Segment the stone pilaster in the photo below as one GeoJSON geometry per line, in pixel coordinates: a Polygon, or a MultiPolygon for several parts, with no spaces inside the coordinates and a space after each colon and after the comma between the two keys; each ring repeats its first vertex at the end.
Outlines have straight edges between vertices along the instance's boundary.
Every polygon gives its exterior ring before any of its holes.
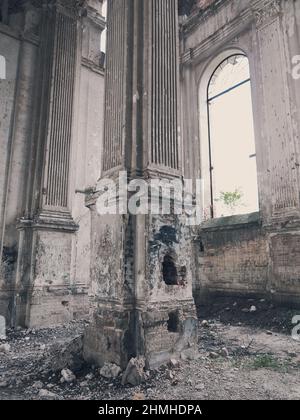
{"type": "Polygon", "coordinates": [[[285,8],[292,7],[292,3],[276,0],[262,0],[255,11],[257,34],[259,46],[263,104],[263,116],[264,120],[262,141],[265,146],[264,166],[263,183],[265,190],[264,199],[266,211],[263,215],[263,220],[266,231],[270,256],[270,263],[268,275],[267,291],[272,293],[272,299],[284,301],[297,301],[297,285],[299,281],[299,274],[300,210],[299,143],[296,112],[297,108],[295,98],[298,87],[293,86],[294,81],[290,69],[292,56],[288,50],[290,35],[285,28],[286,12],[285,8]]]}
{"type": "Polygon", "coordinates": [[[70,184],[72,165],[71,167],[72,146],[74,131],[74,107],[77,71],[80,64],[79,49],[79,15],[78,2],[66,0],[48,0],[41,5],[41,23],[39,32],[40,54],[36,72],[36,99],[32,133],[31,155],[23,215],[18,226],[20,233],[18,267],[14,307],[15,324],[31,326],[44,326],[66,322],[73,318],[73,302],[80,293],[73,284],[72,275],[72,248],[74,244],[74,234],[78,228],[72,217],[70,184]]]}
{"type": "Polygon", "coordinates": [[[267,154],[264,158],[265,164],[264,182],[268,190],[264,201],[266,201],[267,213],[263,215],[267,225],[300,218],[299,176],[297,164],[297,146],[294,140],[292,117],[291,98],[289,90],[289,75],[287,71],[289,65],[285,52],[285,43],[281,25],[281,0],[263,0],[254,11],[256,22],[260,56],[264,115],[263,140],[267,146],[267,154]]]}
{"type": "Polygon", "coordinates": [[[83,19],[82,49],[82,63],[86,66],[92,69],[99,69],[101,66],[101,56],[100,43],[101,35],[107,25],[102,15],[102,0],[90,0],[86,3],[85,16],[83,19]]]}

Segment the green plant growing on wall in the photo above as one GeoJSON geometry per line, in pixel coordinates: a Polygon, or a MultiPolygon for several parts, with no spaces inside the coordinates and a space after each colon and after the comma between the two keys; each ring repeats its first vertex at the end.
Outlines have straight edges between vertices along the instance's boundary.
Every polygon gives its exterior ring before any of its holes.
{"type": "Polygon", "coordinates": [[[225,206],[230,209],[231,213],[233,214],[235,213],[237,208],[243,205],[242,198],[243,200],[243,193],[238,189],[234,190],[236,191],[230,192],[220,192],[220,197],[216,201],[222,202],[224,206],[225,206]]]}

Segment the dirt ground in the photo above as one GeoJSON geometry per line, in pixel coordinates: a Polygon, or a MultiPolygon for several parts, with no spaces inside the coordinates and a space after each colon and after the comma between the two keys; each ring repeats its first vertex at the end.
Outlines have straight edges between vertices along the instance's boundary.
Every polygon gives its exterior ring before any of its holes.
{"type": "Polygon", "coordinates": [[[192,400],[242,399],[246,400],[269,399],[300,399],[300,341],[293,340],[291,336],[292,325],[291,320],[300,310],[277,307],[265,301],[225,299],[219,298],[212,303],[199,308],[199,353],[191,360],[180,360],[177,367],[168,366],[147,373],[148,378],[144,384],[138,387],[122,386],[121,379],[109,380],[101,377],[98,367],[86,366],[81,359],[82,334],[85,322],[75,322],[60,328],[39,330],[9,330],[5,341],[0,341],[0,400],[24,399],[121,400],[139,399],[152,400],[192,400]],[[61,369],[70,367],[76,378],[72,383],[62,382],[61,369]]]}

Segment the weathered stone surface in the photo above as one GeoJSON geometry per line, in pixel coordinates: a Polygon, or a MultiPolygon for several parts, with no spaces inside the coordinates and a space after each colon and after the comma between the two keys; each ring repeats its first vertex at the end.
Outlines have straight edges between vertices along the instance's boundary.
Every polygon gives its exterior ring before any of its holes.
{"type": "Polygon", "coordinates": [[[2,344],[0,346],[0,353],[9,354],[10,350],[10,345],[6,343],[2,344]]]}
{"type": "MultiPolygon", "coordinates": [[[[277,301],[300,302],[300,231],[299,158],[300,106],[299,81],[296,63],[299,52],[299,2],[278,0],[227,2],[219,0],[179,1],[180,11],[189,17],[181,20],[181,71],[180,84],[177,70],[179,62],[176,1],[144,1],[137,6],[139,22],[135,25],[127,24],[132,17],[131,2],[109,0],[118,24],[110,23],[110,59],[107,63],[106,130],[102,140],[104,81],[99,40],[105,25],[101,15],[101,1],[87,0],[83,16],[65,15],[62,8],[41,8],[38,2],[30,2],[30,7],[11,8],[0,24],[0,52],[2,67],[0,77],[0,315],[5,317],[7,327],[10,323],[38,327],[64,323],[94,313],[93,324],[86,331],[85,357],[101,366],[106,361],[125,367],[133,354],[145,354],[147,366],[156,366],[182,354],[185,348],[195,344],[196,317],[193,296],[199,302],[211,294],[249,294],[266,295],[277,301]],[[207,208],[207,190],[211,184],[207,177],[207,122],[200,104],[207,108],[207,83],[214,69],[229,55],[242,53],[249,57],[251,72],[260,209],[259,213],[207,221],[191,232],[183,218],[175,216],[98,216],[95,207],[96,196],[85,198],[93,191],[101,172],[116,178],[121,168],[145,178],[204,178],[203,208],[207,208]],[[184,119],[179,116],[180,102],[181,97],[184,119]],[[164,54],[153,54],[149,45],[164,54]]],[[[82,345],[78,342],[73,349],[51,349],[55,354],[51,362],[55,371],[81,364],[82,345]]],[[[255,313],[249,304],[244,313],[255,313]]]]}
{"type": "Polygon", "coordinates": [[[28,2],[16,11],[9,9],[10,17],[4,26],[0,18],[0,57],[4,59],[6,79],[0,77],[0,253],[2,258],[0,270],[0,315],[5,316],[8,327],[13,320],[17,325],[43,327],[62,324],[88,315],[89,258],[91,238],[90,222],[85,205],[84,194],[76,193],[75,188],[83,191],[96,182],[100,169],[102,125],[103,117],[104,73],[100,63],[101,54],[99,40],[106,23],[101,16],[102,2],[88,0],[85,4],[88,10],[83,22],[79,14],[65,16],[62,8],[41,8],[41,2],[28,2]],[[38,217],[38,213],[52,201],[51,209],[44,218],[38,217]],[[72,234],[77,228],[70,214],[79,222],[82,229],[76,238],[72,234]],[[59,15],[57,27],[53,23],[54,14],[59,15]],[[32,226],[38,224],[41,230],[32,231],[32,226]],[[33,293],[28,291],[29,284],[34,287],[33,293]],[[53,72],[48,72],[53,62],[53,72]],[[73,124],[78,115],[80,121],[73,124]],[[62,77],[67,70],[68,78],[62,77]],[[55,26],[58,31],[54,39],[55,26]],[[48,126],[47,133],[42,131],[48,126]],[[21,272],[15,272],[18,266],[21,272]],[[44,121],[39,128],[39,121],[44,121]]]}
{"type": "MultiPolygon", "coordinates": [[[[155,178],[163,179],[165,175],[175,180],[183,174],[181,164],[181,139],[179,135],[179,90],[178,23],[177,2],[170,0],[147,2],[137,2],[135,11],[133,3],[116,0],[111,0],[108,4],[108,39],[107,52],[110,57],[106,71],[105,122],[103,152],[103,171],[95,192],[87,202],[92,212],[92,227],[93,231],[91,277],[96,303],[92,321],[85,334],[84,354],[87,361],[103,366],[104,362],[113,362],[125,369],[132,355],[143,355],[148,368],[168,363],[172,356],[195,344],[197,327],[195,307],[192,292],[192,284],[195,268],[190,231],[184,217],[178,216],[173,209],[170,215],[142,214],[97,214],[97,199],[110,181],[119,177],[120,166],[132,174],[140,174],[146,183],[155,178]],[[151,78],[144,78],[136,84],[127,80],[135,80],[135,75],[143,74],[146,66],[153,73],[151,78]],[[157,54],[152,54],[148,46],[150,42],[155,50],[164,50],[165,58],[157,54]],[[139,59],[132,68],[133,54],[144,57],[144,63],[139,59]],[[138,131],[132,124],[132,120],[139,121],[138,131]],[[165,111],[165,123],[161,125],[161,117],[165,111]],[[130,24],[132,17],[137,26],[130,24]],[[162,16],[166,18],[162,29],[162,16]],[[128,153],[134,153],[134,157],[129,158],[128,153]]],[[[130,201],[128,196],[124,204],[128,205],[130,201]]],[[[155,200],[161,196],[157,190],[155,200]]]]}
{"type": "Polygon", "coordinates": [[[58,395],[50,391],[43,389],[41,389],[38,395],[40,399],[45,400],[58,400],[60,399],[58,395]]]}
{"type": "Polygon", "coordinates": [[[118,377],[121,373],[122,371],[120,367],[114,364],[110,363],[105,363],[103,367],[100,370],[100,375],[108,379],[114,379],[118,377]]]}
{"type": "Polygon", "coordinates": [[[130,360],[122,378],[122,384],[124,385],[129,384],[133,386],[137,386],[139,385],[144,381],[145,377],[144,371],[145,365],[145,358],[141,357],[137,358],[134,358],[130,360]]]}
{"type": "Polygon", "coordinates": [[[83,345],[82,336],[79,336],[67,342],[62,344],[58,343],[53,344],[49,349],[49,355],[45,369],[48,369],[49,371],[58,372],[64,369],[72,369],[77,370],[82,366],[83,362],[83,358],[82,354],[83,350],[83,345]]]}
{"type": "Polygon", "coordinates": [[[64,369],[61,371],[62,381],[65,382],[70,383],[75,381],[76,379],[76,377],[73,372],[69,369],[64,369]]]}

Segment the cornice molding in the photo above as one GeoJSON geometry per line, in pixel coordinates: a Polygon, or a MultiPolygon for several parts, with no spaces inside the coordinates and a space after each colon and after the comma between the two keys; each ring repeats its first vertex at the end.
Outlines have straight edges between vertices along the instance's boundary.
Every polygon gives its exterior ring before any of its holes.
{"type": "Polygon", "coordinates": [[[95,73],[96,73],[104,77],[105,73],[105,69],[96,64],[95,62],[84,57],[83,56],[81,62],[82,66],[83,66],[87,68],[95,73]]]}
{"type": "Polygon", "coordinates": [[[281,8],[281,0],[264,0],[259,2],[259,4],[255,7],[253,9],[256,21],[256,26],[258,27],[262,26],[270,20],[274,19],[276,17],[280,14],[281,8]]]}
{"type": "Polygon", "coordinates": [[[43,1],[42,5],[44,9],[55,9],[60,12],[69,16],[70,17],[75,19],[84,16],[86,8],[86,0],[43,0],[43,1]]]}
{"type": "MultiPolygon", "coordinates": [[[[254,24],[258,28],[273,19],[280,14],[280,8],[281,0],[255,0],[229,23],[227,23],[215,33],[205,39],[198,45],[183,52],[181,56],[181,65],[189,65],[197,62],[202,55],[204,53],[211,48],[212,44],[215,45],[225,40],[231,40],[238,36],[246,28],[254,24]]],[[[195,28],[200,26],[207,18],[213,14],[211,11],[210,14],[200,18],[197,24],[191,30],[195,30],[195,28]]],[[[227,0],[223,0],[220,4],[219,8],[215,9],[214,13],[220,10],[221,7],[225,7],[229,3],[227,0]]],[[[183,30],[183,36],[187,38],[191,29],[183,30]]]]}
{"type": "Polygon", "coordinates": [[[216,0],[213,4],[209,5],[205,10],[201,9],[197,11],[194,13],[184,21],[181,25],[181,32],[183,36],[193,31],[205,21],[210,17],[216,13],[223,7],[228,4],[233,0],[216,0]]]}

